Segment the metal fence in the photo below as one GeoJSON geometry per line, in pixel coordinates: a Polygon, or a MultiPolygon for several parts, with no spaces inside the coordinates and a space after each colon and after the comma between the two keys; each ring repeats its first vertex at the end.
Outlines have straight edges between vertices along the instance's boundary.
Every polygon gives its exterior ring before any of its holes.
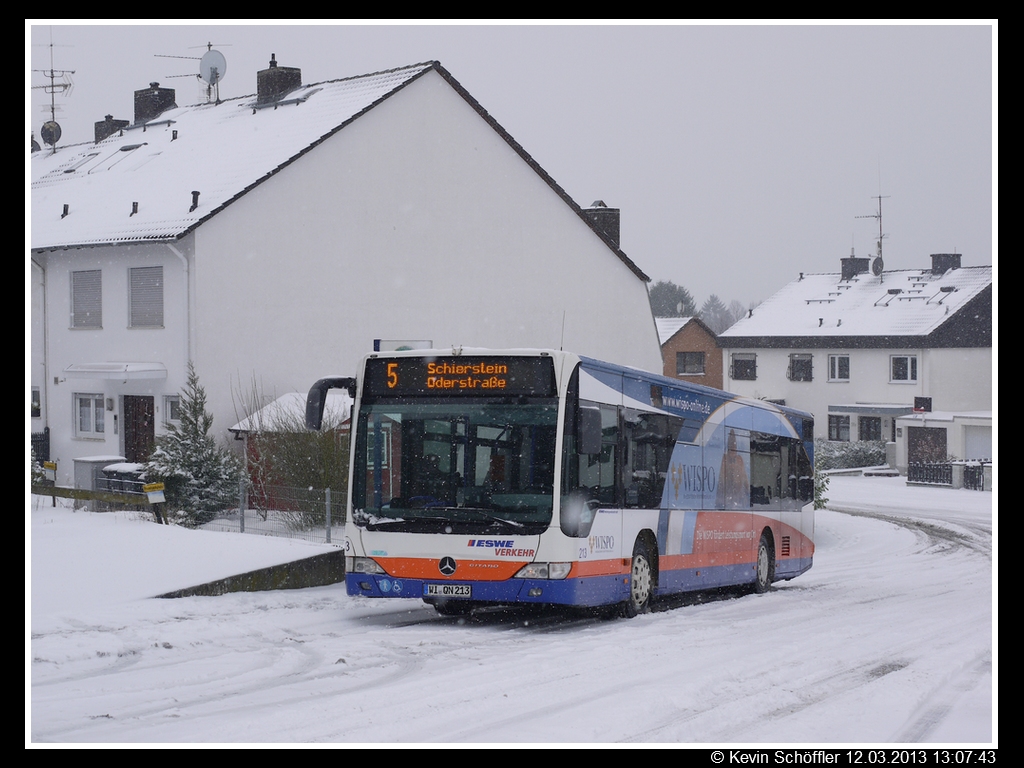
{"type": "Polygon", "coordinates": [[[143,501],[145,498],[142,488],[145,482],[135,477],[129,476],[119,473],[115,476],[106,476],[97,478],[95,490],[100,491],[119,493],[129,493],[138,494],[143,501]]]}
{"type": "Polygon", "coordinates": [[[261,535],[295,538],[342,547],[345,519],[345,499],[340,493],[332,494],[330,489],[297,488],[281,486],[266,486],[256,491],[251,488],[240,488],[238,507],[220,515],[212,521],[203,525],[203,529],[240,532],[261,535]]]}
{"type": "Polygon", "coordinates": [[[928,463],[913,463],[908,465],[908,481],[913,482],[939,485],[952,486],[953,482],[952,471],[952,464],[943,462],[930,462],[928,463]]]}
{"type": "Polygon", "coordinates": [[[963,487],[973,490],[984,490],[984,473],[985,463],[969,464],[965,464],[963,470],[963,487]]]}
{"type": "Polygon", "coordinates": [[[985,490],[985,469],[993,464],[990,459],[942,462],[913,463],[908,464],[907,482],[927,484],[956,488],[963,488],[981,491],[985,490]]]}

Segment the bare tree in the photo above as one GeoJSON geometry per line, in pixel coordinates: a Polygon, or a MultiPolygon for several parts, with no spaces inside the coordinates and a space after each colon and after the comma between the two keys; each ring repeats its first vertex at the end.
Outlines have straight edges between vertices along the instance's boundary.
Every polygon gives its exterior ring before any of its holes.
{"type": "Polygon", "coordinates": [[[347,489],[349,432],[343,425],[349,415],[330,408],[325,413],[323,427],[317,432],[306,430],[304,419],[304,394],[290,393],[274,400],[263,395],[260,387],[254,379],[247,391],[238,395],[236,409],[240,406],[244,414],[239,423],[244,426],[251,505],[265,521],[271,510],[296,529],[322,524],[324,491],[329,487],[336,501],[344,500],[347,489]]]}
{"type": "Polygon", "coordinates": [[[730,327],[741,319],[747,315],[747,308],[742,303],[737,300],[734,300],[730,302],[728,310],[731,317],[731,321],[727,327],[730,327]]]}

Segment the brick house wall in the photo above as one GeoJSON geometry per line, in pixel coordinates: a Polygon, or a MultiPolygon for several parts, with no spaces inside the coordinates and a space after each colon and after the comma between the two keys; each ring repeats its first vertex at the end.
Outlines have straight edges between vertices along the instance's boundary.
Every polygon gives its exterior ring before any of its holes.
{"type": "Polygon", "coordinates": [[[723,388],[723,355],[717,344],[715,334],[699,319],[693,318],[662,345],[663,372],[665,376],[679,379],[719,389],[723,388]],[[679,353],[703,353],[703,372],[679,373],[679,353]]]}

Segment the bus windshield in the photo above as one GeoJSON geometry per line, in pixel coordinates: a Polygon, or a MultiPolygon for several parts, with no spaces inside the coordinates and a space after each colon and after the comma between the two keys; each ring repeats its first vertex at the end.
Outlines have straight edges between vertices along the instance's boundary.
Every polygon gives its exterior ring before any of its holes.
{"type": "Polygon", "coordinates": [[[373,530],[467,534],[500,533],[539,534],[547,528],[552,517],[557,401],[545,398],[543,402],[470,402],[456,399],[390,402],[379,401],[360,407],[353,478],[352,523],[373,530]]]}

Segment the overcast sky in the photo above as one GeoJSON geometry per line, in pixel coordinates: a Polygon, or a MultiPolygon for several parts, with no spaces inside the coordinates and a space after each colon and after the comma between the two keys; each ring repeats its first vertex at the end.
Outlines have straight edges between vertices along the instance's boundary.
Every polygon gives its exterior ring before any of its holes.
{"type": "Polygon", "coordinates": [[[72,70],[72,92],[56,95],[63,144],[93,140],[93,123],[110,114],[120,120],[133,118],[133,92],[154,81],[176,89],[179,106],[204,100],[203,89],[193,76],[208,42],[224,54],[228,65],[221,87],[222,99],[255,93],[257,71],[266,67],[273,52],[281,66],[300,67],[304,83],[339,78],[437,59],[582,207],[599,198],[621,210],[621,248],[654,280],[670,280],[689,289],[699,305],[711,294],[748,305],[765,299],[802,272],[838,271],[843,255],[873,256],[878,224],[872,217],[882,194],[886,269],[925,267],[932,252],[962,252],[964,265],[994,264],[994,22],[921,26],[857,25],[406,25],[282,24],[93,25],[33,19],[26,25],[27,116],[36,140],[50,110],[43,69],[72,70]]]}

